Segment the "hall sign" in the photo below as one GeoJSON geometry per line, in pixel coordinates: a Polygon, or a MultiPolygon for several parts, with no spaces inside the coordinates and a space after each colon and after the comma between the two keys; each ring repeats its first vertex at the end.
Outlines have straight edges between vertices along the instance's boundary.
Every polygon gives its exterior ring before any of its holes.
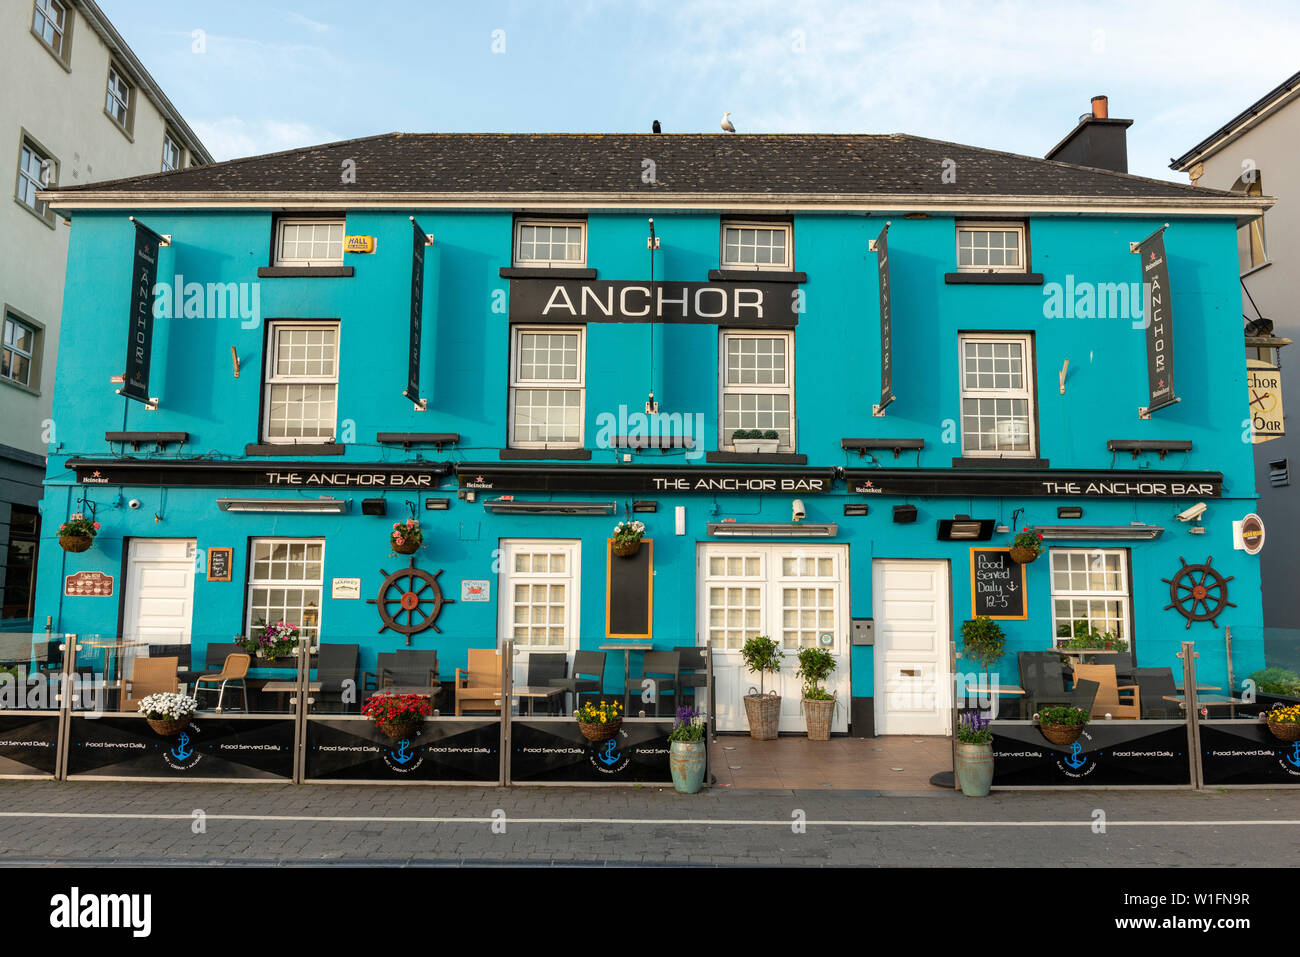
{"type": "Polygon", "coordinates": [[[73,459],[67,464],[75,471],[79,485],[135,485],[231,488],[287,488],[310,489],[370,488],[381,489],[434,489],[450,471],[450,464],[425,463],[411,464],[375,463],[322,467],[317,463],[223,463],[206,460],[180,461],[130,461],[73,459]]]}
{"type": "Polygon", "coordinates": [[[786,328],[797,326],[796,295],[798,287],[790,283],[736,282],[649,282],[517,279],[510,282],[509,313],[510,322],[663,322],[786,328]]]}
{"type": "Polygon", "coordinates": [[[861,494],[986,496],[1086,498],[1216,498],[1221,496],[1223,474],[1215,472],[1095,471],[1058,470],[1037,472],[990,470],[956,470],[884,469],[862,470],[845,470],[845,478],[850,492],[861,494]]]}
{"type": "Polygon", "coordinates": [[[698,468],[601,468],[525,467],[510,469],[478,467],[471,462],[457,466],[458,485],[463,489],[515,491],[576,491],[670,493],[737,493],[741,494],[786,493],[816,494],[830,491],[835,477],[833,469],[796,469],[756,468],[749,470],[698,468]]]}

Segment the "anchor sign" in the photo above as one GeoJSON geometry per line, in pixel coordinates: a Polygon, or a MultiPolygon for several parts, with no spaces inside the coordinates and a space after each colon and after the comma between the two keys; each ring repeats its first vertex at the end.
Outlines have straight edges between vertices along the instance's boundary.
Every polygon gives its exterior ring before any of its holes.
{"type": "Polygon", "coordinates": [[[597,753],[597,759],[607,766],[613,766],[621,759],[621,753],[616,750],[616,741],[612,738],[608,739],[597,753]]]}
{"type": "Polygon", "coordinates": [[[162,757],[166,764],[174,770],[188,770],[194,767],[203,758],[197,749],[191,746],[193,741],[192,735],[185,730],[177,734],[175,746],[163,752],[162,757]]]}
{"type": "Polygon", "coordinates": [[[1300,739],[1293,744],[1292,752],[1284,757],[1286,761],[1295,767],[1300,768],[1300,739]]]}
{"type": "Polygon", "coordinates": [[[597,770],[605,774],[614,774],[620,772],[630,764],[631,755],[620,750],[616,738],[610,738],[597,745],[593,745],[590,752],[591,763],[597,770]]]}
{"type": "Polygon", "coordinates": [[[178,761],[183,761],[189,758],[193,754],[193,750],[186,747],[191,740],[188,734],[182,732],[178,735],[177,744],[170,752],[178,761]]]}
{"type": "Polygon", "coordinates": [[[1078,741],[1074,741],[1071,746],[1070,755],[1062,759],[1067,765],[1077,770],[1085,765],[1088,759],[1081,756],[1082,746],[1078,741]]]}
{"type": "Polygon", "coordinates": [[[415,756],[411,749],[411,742],[407,739],[403,739],[398,742],[398,747],[389,751],[393,760],[400,764],[408,764],[415,756]]]}

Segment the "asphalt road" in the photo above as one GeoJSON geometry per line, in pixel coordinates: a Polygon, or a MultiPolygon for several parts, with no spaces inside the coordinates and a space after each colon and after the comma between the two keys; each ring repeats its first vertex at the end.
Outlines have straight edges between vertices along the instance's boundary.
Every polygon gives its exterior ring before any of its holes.
{"type": "Polygon", "coordinates": [[[173,864],[488,864],[916,866],[1293,866],[1300,843],[1300,791],[1243,790],[1232,792],[1148,791],[1002,792],[978,800],[936,789],[915,792],[710,790],[691,797],[660,789],[489,788],[31,782],[3,781],[0,789],[0,865],[173,864]]]}

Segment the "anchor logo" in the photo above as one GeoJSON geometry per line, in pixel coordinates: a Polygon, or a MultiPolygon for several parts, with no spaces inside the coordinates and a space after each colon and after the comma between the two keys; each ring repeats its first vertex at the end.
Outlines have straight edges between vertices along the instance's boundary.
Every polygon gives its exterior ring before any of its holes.
{"type": "Polygon", "coordinates": [[[597,759],[607,766],[612,766],[618,763],[621,758],[621,753],[616,750],[616,740],[613,738],[609,738],[596,754],[597,759]]]}
{"type": "Polygon", "coordinates": [[[193,749],[188,749],[187,746],[191,741],[190,737],[186,732],[182,732],[178,735],[176,748],[171,749],[171,753],[177,760],[183,762],[194,754],[193,749]]]}
{"type": "Polygon", "coordinates": [[[1070,756],[1063,758],[1064,763],[1077,770],[1086,764],[1088,759],[1085,757],[1081,757],[1082,746],[1078,741],[1074,741],[1071,746],[1070,756]]]}
{"type": "Polygon", "coordinates": [[[398,742],[398,748],[389,750],[393,760],[400,764],[404,765],[410,762],[415,756],[411,749],[411,742],[407,739],[403,739],[398,742]]]}
{"type": "Polygon", "coordinates": [[[1292,752],[1284,757],[1286,761],[1295,767],[1300,768],[1300,739],[1293,744],[1292,752]]]}

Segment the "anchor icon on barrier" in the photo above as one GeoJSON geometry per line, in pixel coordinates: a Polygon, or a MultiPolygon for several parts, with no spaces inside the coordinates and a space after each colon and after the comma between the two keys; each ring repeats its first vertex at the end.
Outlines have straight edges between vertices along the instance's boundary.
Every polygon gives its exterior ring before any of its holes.
{"type": "Polygon", "coordinates": [[[171,750],[172,755],[179,761],[184,761],[194,753],[193,750],[186,747],[190,742],[190,736],[182,731],[178,736],[177,742],[177,746],[171,750]]]}
{"type": "Polygon", "coordinates": [[[400,764],[404,764],[408,763],[415,757],[411,749],[411,742],[407,739],[403,739],[399,742],[396,750],[390,750],[394,761],[400,764]]]}
{"type": "Polygon", "coordinates": [[[607,766],[612,766],[620,760],[621,755],[616,749],[616,739],[610,738],[605,743],[597,754],[597,759],[607,766]]]}
{"type": "Polygon", "coordinates": [[[1295,767],[1300,767],[1300,739],[1293,744],[1293,748],[1291,754],[1284,756],[1288,763],[1295,767]]]}
{"type": "Polygon", "coordinates": [[[1082,745],[1076,740],[1071,746],[1071,754],[1063,759],[1064,763],[1077,770],[1088,762],[1086,757],[1081,757],[1082,745]]]}

